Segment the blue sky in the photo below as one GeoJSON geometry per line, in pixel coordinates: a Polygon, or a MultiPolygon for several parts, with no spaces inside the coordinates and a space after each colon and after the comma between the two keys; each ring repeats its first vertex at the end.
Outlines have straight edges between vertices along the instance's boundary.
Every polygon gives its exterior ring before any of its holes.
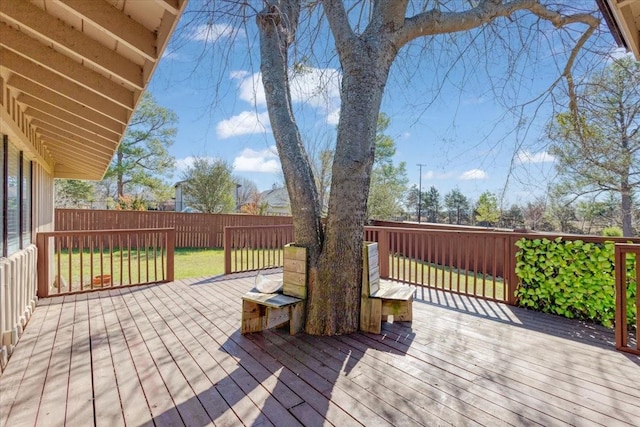
{"type": "MultiPolygon", "coordinates": [[[[543,193],[555,174],[553,159],[546,151],[544,127],[552,112],[550,101],[533,103],[523,110],[523,115],[510,113],[507,106],[526,102],[544,91],[558,75],[556,62],[548,52],[561,49],[563,44],[547,31],[538,56],[525,60],[513,74],[520,76],[516,84],[507,83],[504,90],[496,89],[496,78],[503,76],[506,63],[501,57],[504,51],[487,49],[468,55],[465,63],[450,66],[441,48],[438,59],[414,55],[412,50],[395,65],[385,93],[382,109],[392,120],[387,132],[397,144],[396,162],[406,161],[409,181],[417,185],[420,177],[418,164],[422,164],[422,189],[436,185],[442,196],[456,187],[473,200],[487,190],[504,197],[504,204],[526,202],[543,193]]],[[[253,19],[243,28],[221,20],[209,21],[209,25],[189,22],[191,14],[187,13],[148,87],[159,104],[175,111],[179,117],[178,134],[174,145],[170,150],[177,160],[177,169],[172,181],[179,181],[181,173],[194,156],[222,158],[234,166],[234,174],[253,180],[261,191],[281,184],[283,180],[269,124],[259,73],[259,61],[255,33],[253,19]]],[[[307,72],[292,77],[292,92],[303,138],[318,141],[334,138],[340,105],[339,96],[340,72],[329,40],[324,47],[326,57],[317,54],[307,63],[307,72]]],[[[601,51],[614,51],[612,38],[605,31],[591,42],[601,51]]],[[[604,63],[607,59],[586,54],[586,63],[604,63]]],[[[197,0],[192,0],[188,7],[195,7],[197,0]]]]}

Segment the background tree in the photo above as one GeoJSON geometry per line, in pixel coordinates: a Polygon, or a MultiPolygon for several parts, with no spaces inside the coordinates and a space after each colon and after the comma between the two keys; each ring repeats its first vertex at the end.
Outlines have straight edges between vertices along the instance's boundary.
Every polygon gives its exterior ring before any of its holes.
{"type": "Polygon", "coordinates": [[[550,222],[554,224],[555,230],[565,233],[575,233],[580,234],[582,231],[573,224],[577,220],[575,208],[569,200],[557,195],[551,198],[551,202],[546,212],[546,216],[550,222]]]}
{"type": "Polygon", "coordinates": [[[220,159],[212,159],[199,157],[195,157],[192,165],[187,168],[183,173],[182,178],[184,182],[184,197],[188,202],[191,207],[205,213],[217,213],[230,212],[234,211],[235,205],[235,194],[236,184],[231,174],[232,169],[226,162],[220,159]]]}
{"type": "Polygon", "coordinates": [[[469,212],[470,208],[470,204],[466,196],[463,195],[460,190],[456,188],[447,193],[444,198],[444,203],[447,210],[448,218],[450,224],[455,224],[459,225],[468,221],[469,212]]]}
{"type": "Polygon", "coordinates": [[[578,89],[573,110],[557,115],[550,129],[550,137],[554,143],[549,152],[557,158],[557,165],[566,194],[582,195],[587,194],[616,194],[620,196],[620,205],[621,221],[624,236],[633,236],[633,203],[634,195],[640,185],[640,63],[626,57],[615,61],[607,69],[594,75],[590,80],[578,89]]]}
{"type": "Polygon", "coordinates": [[[546,212],[547,204],[545,198],[541,197],[537,197],[534,201],[527,202],[523,210],[523,214],[525,225],[528,228],[532,230],[544,230],[543,226],[545,213],[546,212]]]}
{"type": "Polygon", "coordinates": [[[266,215],[268,211],[269,206],[268,202],[263,200],[259,192],[255,191],[249,200],[241,206],[241,212],[251,215],[266,215]]]}
{"type": "Polygon", "coordinates": [[[500,210],[498,206],[497,197],[493,193],[486,191],[480,195],[475,208],[475,219],[479,226],[495,226],[498,222],[500,218],[500,210]]]}
{"type": "Polygon", "coordinates": [[[439,223],[439,218],[441,211],[441,198],[439,192],[435,186],[431,186],[423,195],[423,211],[427,219],[427,222],[435,223],[439,223]]]}
{"type": "Polygon", "coordinates": [[[576,218],[580,223],[580,228],[582,232],[586,234],[598,233],[604,228],[617,223],[616,218],[619,218],[618,209],[620,205],[619,201],[610,198],[602,201],[596,200],[581,200],[577,201],[575,209],[576,218]]]}
{"type": "Polygon", "coordinates": [[[238,197],[235,203],[240,210],[244,205],[254,201],[257,193],[259,198],[259,192],[257,186],[255,182],[249,179],[244,177],[235,176],[231,179],[233,179],[235,186],[237,187],[234,193],[234,198],[238,197]]]}
{"type": "Polygon", "coordinates": [[[166,192],[167,185],[164,180],[171,177],[175,162],[173,157],[169,154],[168,149],[173,143],[177,131],[175,127],[178,119],[174,112],[158,105],[150,93],[144,92],[131,120],[126,132],[106,173],[104,179],[115,182],[115,194],[110,195],[115,199],[127,195],[137,195],[160,192],[166,192]]]}
{"type": "MultiPolygon", "coordinates": [[[[563,59],[567,66],[560,66],[562,75],[569,78],[579,49],[600,23],[595,17],[577,10],[573,1],[567,7],[538,0],[482,0],[475,2],[445,1],[411,2],[407,0],[389,1],[353,1],[325,0],[310,2],[295,0],[264,0],[264,7],[256,16],[260,45],[260,69],[270,121],[290,198],[297,243],[309,248],[309,262],[307,312],[305,329],[308,334],[340,334],[352,332],[358,329],[363,240],[375,148],[376,126],[385,88],[394,63],[400,54],[408,60],[401,63],[405,75],[411,74],[410,63],[417,66],[435,62],[457,64],[468,60],[475,70],[491,69],[497,57],[520,62],[520,67],[533,63],[536,57],[525,50],[540,46],[540,51],[549,56],[549,45],[533,42],[539,32],[547,41],[561,32],[565,42],[577,45],[563,59]],[[313,168],[304,147],[293,107],[290,73],[292,68],[304,58],[312,58],[327,67],[338,63],[341,73],[340,95],[341,99],[327,215],[324,225],[313,168]],[[336,45],[313,50],[314,43],[330,40],[336,45]],[[477,60],[486,60],[486,67],[477,67],[477,60]],[[298,34],[299,29],[316,33],[298,34]],[[310,20],[300,25],[300,18],[310,20]]],[[[246,18],[253,10],[249,2],[208,1],[203,3],[201,10],[209,9],[210,13],[200,15],[204,23],[216,22],[218,16],[246,18]],[[243,10],[230,10],[235,5],[243,10]]],[[[495,83],[509,84],[517,79],[509,78],[523,70],[510,63],[500,68],[501,73],[516,70],[511,76],[496,76],[495,83]]],[[[432,90],[422,96],[430,106],[439,90],[432,90]]],[[[432,87],[437,88],[442,79],[435,72],[432,87]]],[[[497,91],[505,95],[508,90],[498,86],[497,91]]],[[[564,49],[553,49],[555,55],[564,49]]]]}
{"type": "Polygon", "coordinates": [[[63,179],[55,179],[54,183],[55,187],[55,206],[62,208],[76,208],[94,201],[94,184],[91,182],[83,180],[63,179]]]}
{"type": "Polygon", "coordinates": [[[524,223],[524,215],[523,210],[520,206],[516,204],[512,204],[508,210],[502,212],[500,219],[500,226],[507,228],[519,228],[523,227],[524,223]]]}
{"type": "Polygon", "coordinates": [[[390,123],[390,119],[385,113],[380,113],[377,123],[377,128],[375,142],[375,150],[374,165],[372,170],[369,197],[367,204],[367,218],[383,220],[395,219],[402,214],[402,205],[405,195],[408,181],[405,162],[401,162],[397,167],[393,163],[393,157],[396,151],[395,141],[389,136],[384,133],[390,123]]]}
{"type": "Polygon", "coordinates": [[[407,191],[405,203],[406,212],[409,218],[413,218],[418,219],[419,207],[419,195],[420,191],[418,186],[414,184],[407,191]]]}

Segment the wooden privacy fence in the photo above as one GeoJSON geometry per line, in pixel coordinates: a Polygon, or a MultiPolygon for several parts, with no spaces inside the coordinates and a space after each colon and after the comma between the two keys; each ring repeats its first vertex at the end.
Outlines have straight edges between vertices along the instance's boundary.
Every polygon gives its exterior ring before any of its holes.
{"type": "Polygon", "coordinates": [[[628,244],[620,243],[615,245],[615,277],[616,299],[615,315],[616,349],[640,355],[640,244],[628,244]],[[627,314],[628,298],[627,291],[629,282],[635,282],[635,305],[636,311],[635,338],[636,348],[629,346],[628,318],[627,314]],[[627,261],[634,262],[634,268],[630,270],[635,272],[635,277],[628,277],[627,261]]]}
{"type": "Polygon", "coordinates": [[[43,297],[116,287],[174,281],[174,261],[175,231],[170,228],[157,228],[155,229],[135,229],[84,231],[64,231],[37,233],[38,263],[38,296],[43,297]]]}
{"type": "Polygon", "coordinates": [[[55,231],[123,229],[162,228],[174,228],[176,233],[176,248],[222,248],[224,228],[228,226],[292,225],[292,218],[280,216],[265,216],[238,214],[221,214],[189,213],[154,211],[85,210],[81,209],[55,209],[55,231]]]}
{"type": "Polygon", "coordinates": [[[225,274],[246,271],[253,271],[267,268],[282,267],[284,262],[283,253],[284,245],[294,241],[293,225],[275,226],[233,227],[224,227],[224,242],[225,274]]]}

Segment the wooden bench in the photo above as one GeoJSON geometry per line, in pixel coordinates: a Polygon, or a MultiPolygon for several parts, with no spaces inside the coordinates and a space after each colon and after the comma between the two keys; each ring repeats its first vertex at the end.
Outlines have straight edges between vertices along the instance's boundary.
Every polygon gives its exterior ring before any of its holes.
{"type": "Polygon", "coordinates": [[[303,330],[304,326],[304,300],[298,298],[276,293],[270,294],[250,291],[242,296],[242,316],[241,333],[243,334],[261,331],[289,324],[289,333],[293,335],[303,330]]]}
{"type": "Polygon", "coordinates": [[[261,293],[254,290],[249,292],[242,296],[242,313],[241,330],[242,334],[257,332],[289,324],[289,331],[292,336],[304,329],[307,274],[307,252],[306,248],[288,244],[284,249],[283,288],[281,293],[261,293]]]}
{"type": "Polygon", "coordinates": [[[377,243],[365,242],[363,249],[363,273],[361,297],[360,328],[363,331],[377,334],[381,334],[381,323],[388,320],[388,316],[393,316],[393,321],[412,321],[412,305],[414,289],[409,286],[380,279],[379,272],[378,247],[377,243]]]}

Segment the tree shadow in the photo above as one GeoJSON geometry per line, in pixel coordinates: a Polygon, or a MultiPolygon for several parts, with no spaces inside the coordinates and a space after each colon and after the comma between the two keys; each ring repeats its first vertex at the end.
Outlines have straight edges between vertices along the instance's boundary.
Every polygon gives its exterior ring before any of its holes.
{"type": "MultiPolygon", "coordinates": [[[[545,313],[505,304],[428,288],[418,288],[416,297],[414,301],[458,312],[471,316],[508,324],[585,344],[616,351],[615,346],[615,335],[614,330],[592,322],[566,318],[549,313],[545,313]]],[[[630,336],[630,344],[635,346],[635,338],[630,336]]]]}
{"type": "MultiPolygon", "coordinates": [[[[189,352],[202,369],[201,384],[205,382],[210,385],[199,390],[190,398],[179,402],[167,412],[177,411],[185,424],[196,426],[215,424],[239,425],[324,425],[328,423],[336,425],[379,425],[393,423],[403,417],[403,421],[421,419],[421,409],[415,404],[415,415],[409,409],[400,414],[389,401],[388,390],[380,382],[384,380],[385,368],[374,353],[403,358],[410,347],[415,334],[407,331],[402,340],[402,347],[388,346],[383,334],[377,339],[358,333],[345,336],[318,337],[301,334],[290,336],[287,329],[274,329],[247,335],[240,335],[240,300],[234,292],[220,292],[220,300],[214,301],[206,289],[207,285],[220,286],[220,276],[187,284],[202,297],[193,301],[192,309],[195,316],[202,316],[204,325],[190,332],[195,339],[190,342],[189,352]],[[362,404],[362,400],[376,404],[362,404]]],[[[232,276],[252,285],[255,273],[232,276]]],[[[168,415],[163,412],[153,417],[153,423],[162,426],[168,415]]],[[[181,357],[176,350],[173,359],[181,357]]]]}

